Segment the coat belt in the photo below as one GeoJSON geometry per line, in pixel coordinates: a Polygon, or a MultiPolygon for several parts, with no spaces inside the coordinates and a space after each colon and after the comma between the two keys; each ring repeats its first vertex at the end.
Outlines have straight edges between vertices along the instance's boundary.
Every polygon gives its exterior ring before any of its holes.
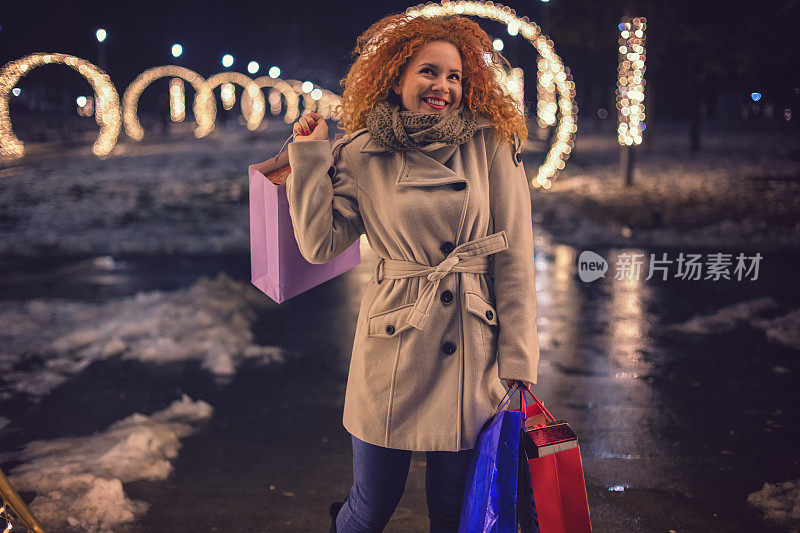
{"type": "Polygon", "coordinates": [[[505,230],[458,245],[452,251],[442,262],[435,266],[425,265],[411,261],[380,258],[376,270],[376,280],[379,284],[384,279],[400,279],[426,275],[428,281],[421,290],[413,307],[406,320],[408,324],[418,329],[423,330],[428,318],[441,278],[452,272],[489,273],[489,255],[508,249],[508,244],[505,230]]]}

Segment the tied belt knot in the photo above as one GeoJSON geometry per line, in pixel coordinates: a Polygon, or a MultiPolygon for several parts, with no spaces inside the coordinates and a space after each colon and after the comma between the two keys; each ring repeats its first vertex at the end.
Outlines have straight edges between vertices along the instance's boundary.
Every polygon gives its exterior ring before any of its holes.
{"type": "Polygon", "coordinates": [[[407,317],[406,322],[419,330],[423,330],[428,318],[441,278],[452,272],[489,273],[489,255],[508,249],[508,243],[505,231],[501,231],[496,233],[461,244],[454,248],[442,262],[435,266],[425,265],[411,261],[392,259],[380,258],[376,270],[376,283],[381,283],[383,279],[401,279],[425,275],[428,281],[421,290],[413,307],[407,317]]]}

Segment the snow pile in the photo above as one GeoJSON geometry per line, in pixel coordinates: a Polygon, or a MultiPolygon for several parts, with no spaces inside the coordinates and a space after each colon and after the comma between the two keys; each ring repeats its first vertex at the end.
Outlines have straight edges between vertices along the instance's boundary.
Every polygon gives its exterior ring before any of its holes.
{"type": "Polygon", "coordinates": [[[774,310],[778,307],[778,303],[770,297],[763,297],[725,307],[714,313],[706,315],[698,315],[685,322],[667,327],[673,330],[687,333],[702,334],[724,333],[732,330],[741,322],[747,322],[750,326],[764,330],[767,338],[771,341],[779,343],[794,349],[800,350],[800,309],[772,318],[765,318],[758,316],[765,312],[774,310]]]}
{"type": "Polygon", "coordinates": [[[761,490],[748,495],[747,500],[749,504],[757,508],[763,513],[765,518],[789,529],[800,529],[800,480],[773,484],[765,483],[761,490]]]}
{"type": "Polygon", "coordinates": [[[116,422],[104,431],[87,437],[71,437],[30,442],[15,458],[24,462],[10,471],[10,482],[19,491],[32,491],[38,493],[30,506],[32,511],[42,523],[45,530],[56,531],[74,530],[93,532],[111,532],[120,524],[132,522],[150,507],[146,502],[134,501],[125,496],[122,484],[137,480],[157,481],[167,479],[172,469],[171,461],[175,459],[181,446],[180,440],[194,433],[198,425],[212,416],[213,408],[203,400],[193,401],[186,394],[165,409],[148,416],[137,413],[116,422]]]}
{"type": "Polygon", "coordinates": [[[687,333],[704,334],[721,333],[733,330],[740,321],[749,321],[762,312],[776,308],[778,305],[776,301],[770,297],[763,297],[725,307],[709,315],[698,315],[683,323],[670,326],[671,329],[687,333]]]}
{"type": "Polygon", "coordinates": [[[800,351],[800,309],[791,312],[785,315],[772,320],[757,320],[752,324],[765,330],[766,335],[769,340],[780,343],[800,351]]]}
{"type": "MultiPolygon", "coordinates": [[[[739,248],[751,250],[797,249],[800,238],[800,164],[796,156],[795,140],[778,132],[756,132],[710,124],[701,153],[689,153],[684,127],[662,123],[656,143],[636,148],[634,187],[626,187],[619,163],[619,147],[612,137],[579,133],[571,159],[549,190],[536,189],[534,193],[534,211],[558,238],[576,246],[603,245],[714,248],[739,248]]],[[[530,177],[536,169],[532,153],[526,160],[526,169],[530,177]]]]}
{"type": "Polygon", "coordinates": [[[280,347],[254,345],[251,326],[255,319],[257,308],[269,304],[269,299],[250,285],[232,280],[223,272],[215,279],[201,278],[189,288],[172,292],[143,292],[131,297],[112,300],[98,304],[60,300],[39,299],[23,302],[5,302],[0,311],[0,374],[4,383],[1,390],[6,398],[18,392],[38,396],[43,395],[96,360],[114,356],[156,363],[197,359],[202,361],[202,366],[217,376],[232,376],[243,358],[254,358],[264,363],[281,360],[284,356],[280,347]]]}

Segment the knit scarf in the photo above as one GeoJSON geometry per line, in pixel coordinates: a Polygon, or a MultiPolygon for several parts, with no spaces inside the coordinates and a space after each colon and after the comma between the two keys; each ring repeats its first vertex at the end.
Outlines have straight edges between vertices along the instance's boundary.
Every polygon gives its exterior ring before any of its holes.
{"type": "Polygon", "coordinates": [[[418,149],[432,142],[440,142],[450,145],[459,145],[469,140],[476,130],[476,119],[467,106],[462,105],[456,111],[444,114],[432,113],[419,113],[403,110],[398,105],[382,100],[377,103],[367,117],[366,125],[373,138],[386,148],[397,151],[405,151],[418,149]]]}

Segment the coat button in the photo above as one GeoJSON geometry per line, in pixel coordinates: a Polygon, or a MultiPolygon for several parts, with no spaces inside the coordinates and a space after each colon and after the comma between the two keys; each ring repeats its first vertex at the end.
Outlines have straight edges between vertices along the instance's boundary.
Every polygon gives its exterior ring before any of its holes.
{"type": "Polygon", "coordinates": [[[393,325],[387,325],[386,328],[386,332],[388,335],[392,335],[394,333],[395,329],[393,325]]]}
{"type": "Polygon", "coordinates": [[[440,249],[443,254],[448,255],[453,251],[454,247],[453,243],[448,241],[449,242],[445,242],[441,245],[440,249]]]}
{"type": "Polygon", "coordinates": [[[441,294],[440,298],[443,304],[447,305],[453,301],[453,295],[451,291],[447,290],[446,290],[441,294]]]}
{"type": "Polygon", "coordinates": [[[522,160],[521,152],[520,154],[519,152],[515,154],[515,158],[517,162],[521,162],[522,160]]]}
{"type": "Polygon", "coordinates": [[[456,345],[450,342],[445,342],[442,348],[443,352],[448,355],[452,355],[456,350],[456,345]]]}
{"type": "Polygon", "coordinates": [[[461,191],[465,189],[466,187],[466,183],[462,182],[456,182],[451,185],[452,189],[456,191],[461,191]]]}
{"type": "Polygon", "coordinates": [[[485,315],[488,320],[492,320],[493,318],[493,313],[491,310],[487,310],[485,313],[485,315]]]}

